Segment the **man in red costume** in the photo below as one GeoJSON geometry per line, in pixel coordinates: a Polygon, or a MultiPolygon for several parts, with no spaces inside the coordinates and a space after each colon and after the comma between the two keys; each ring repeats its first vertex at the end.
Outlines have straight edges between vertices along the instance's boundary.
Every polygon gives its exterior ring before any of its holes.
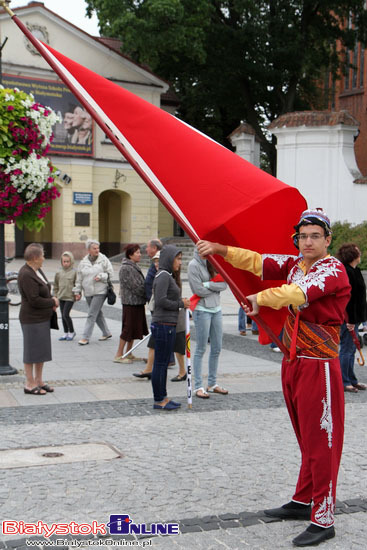
{"type": "Polygon", "coordinates": [[[344,394],[338,355],[339,333],[350,294],[349,280],[341,262],[327,253],[331,240],[330,220],[321,209],[303,211],[299,222],[295,227],[294,243],[300,252],[300,256],[263,255],[247,250],[204,241],[197,242],[199,254],[203,257],[213,254],[219,254],[235,267],[249,271],[266,280],[287,280],[286,284],[279,287],[267,289],[247,297],[253,308],[245,307],[246,314],[256,315],[261,305],[278,309],[288,305],[289,313],[284,326],[283,342],[290,352],[290,359],[283,358],[282,369],[282,383],[285,400],[302,455],[302,461],[295,492],[290,502],[278,508],[264,511],[267,516],[285,519],[311,519],[311,525],[292,542],[297,546],[312,546],[335,536],[334,517],[336,485],[343,444],[344,422],[344,394]]]}

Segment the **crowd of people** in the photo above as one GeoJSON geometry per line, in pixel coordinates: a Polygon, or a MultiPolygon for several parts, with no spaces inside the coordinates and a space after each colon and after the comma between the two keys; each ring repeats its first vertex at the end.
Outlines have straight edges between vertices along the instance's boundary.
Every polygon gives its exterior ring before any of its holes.
{"type": "MultiPolygon", "coordinates": [[[[357,393],[366,389],[366,385],[359,382],[354,370],[359,325],[365,327],[367,319],[366,286],[360,269],[361,251],[355,243],[347,243],[340,247],[335,258],[327,253],[332,237],[330,221],[323,211],[317,209],[303,212],[295,229],[293,241],[299,252],[298,256],[261,255],[253,251],[205,241],[198,241],[187,274],[192,296],[183,298],[181,278],[182,250],[171,244],[163,246],[159,238],[149,241],[146,250],[151,262],[146,278],[140,268],[141,248],[137,243],[127,244],[119,272],[120,292],[122,307],[122,329],[114,362],[124,364],[143,360],[132,354],[134,341],[150,336],[145,369],[132,375],[151,380],[155,409],[169,411],[177,410],[181,405],[167,395],[167,369],[176,356],[180,371],[171,381],[184,381],[187,377],[184,360],[185,350],[185,311],[191,309],[196,335],[193,362],[195,394],[198,398],[209,399],[211,393],[227,395],[229,391],[217,384],[217,374],[222,343],[222,315],[219,296],[228,286],[206,258],[212,255],[219,255],[236,268],[248,271],[264,280],[286,280],[286,284],[247,296],[248,303],[239,312],[239,328],[241,336],[246,334],[246,314],[248,324],[264,305],[277,310],[287,305],[288,313],[282,332],[283,346],[289,351],[282,364],[282,381],[284,397],[302,455],[299,477],[292,500],[281,507],[267,510],[265,514],[272,518],[289,519],[311,519],[311,525],[292,542],[297,546],[312,546],[335,536],[334,515],[337,478],[343,444],[344,422],[344,392],[357,393]],[[203,382],[203,356],[209,344],[207,386],[203,382]],[[146,304],[151,313],[149,332],[146,314],[146,304]]],[[[101,329],[101,342],[112,337],[102,310],[114,269],[107,257],[100,252],[99,241],[88,241],[86,255],[75,270],[73,255],[67,251],[62,254],[60,270],[55,277],[53,290],[42,269],[44,254],[42,246],[35,243],[28,245],[24,253],[25,265],[20,269],[18,281],[22,299],[20,313],[24,344],[25,393],[39,396],[55,390],[43,380],[43,364],[52,359],[50,330],[57,324],[56,311],[60,306],[64,333],[59,340],[72,341],[76,335],[70,314],[74,301],[80,300],[83,292],[88,306],[88,313],[82,337],[77,343],[82,346],[89,344],[95,324],[101,329]]],[[[255,335],[259,329],[251,323],[251,330],[255,335]]]]}
{"type": "MultiPolygon", "coordinates": [[[[140,245],[132,242],[126,246],[119,273],[120,296],[122,305],[122,327],[114,362],[124,364],[145,361],[144,370],[132,373],[134,377],[151,380],[156,408],[175,409],[166,396],[167,369],[177,361],[179,372],[170,380],[174,382],[185,381],[187,377],[185,362],[185,309],[190,308],[196,332],[196,342],[193,355],[194,395],[202,399],[208,399],[211,393],[226,395],[229,391],[217,384],[217,373],[222,342],[222,317],[220,295],[228,286],[196,247],[187,274],[192,295],[191,299],[182,297],[181,270],[181,251],[169,245],[162,247],[160,239],[151,239],[145,247],[151,262],[145,278],[139,266],[142,254],[140,245]],[[131,352],[135,340],[140,340],[148,336],[148,359],[140,358],[131,352]],[[203,357],[209,345],[207,387],[203,383],[202,368],[203,357]],[[145,311],[149,311],[150,331],[145,311]]],[[[28,246],[24,253],[25,264],[19,273],[19,285],[22,297],[20,320],[24,337],[25,393],[41,395],[55,390],[42,381],[43,363],[51,359],[50,318],[59,306],[64,333],[59,341],[72,341],[76,335],[70,313],[74,303],[84,296],[88,306],[87,318],[79,345],[88,345],[96,323],[101,331],[100,342],[112,337],[103,313],[108,283],[112,279],[113,269],[110,261],[100,250],[100,242],[91,239],[87,244],[87,253],[75,269],[73,253],[66,251],[61,255],[61,267],[54,277],[52,293],[50,284],[41,268],[44,260],[43,247],[35,242],[28,246]]],[[[345,267],[351,287],[351,294],[341,326],[339,355],[344,391],[354,393],[366,390],[366,385],[359,382],[354,371],[356,347],[359,326],[365,327],[367,318],[366,287],[359,265],[362,256],[357,245],[348,242],[339,248],[337,257],[345,267]]],[[[246,329],[258,335],[257,326],[241,306],[238,317],[240,335],[246,335],[246,329]]],[[[276,351],[281,351],[272,344],[276,351]]]]}
{"type": "MultiPolygon", "coordinates": [[[[145,277],[139,266],[141,258],[141,246],[136,243],[126,244],[119,274],[119,283],[122,308],[122,327],[114,362],[122,364],[131,364],[136,361],[146,361],[145,370],[133,373],[134,377],[151,379],[155,409],[173,410],[179,408],[180,404],[167,398],[167,368],[175,364],[175,357],[180,370],[170,381],[177,382],[186,381],[185,350],[186,310],[191,306],[190,297],[182,297],[181,271],[182,251],[172,245],[162,246],[160,239],[151,239],[145,249],[152,262],[145,277]],[[149,335],[148,358],[144,359],[132,354],[134,340],[140,340],[149,335]],[[150,332],[146,316],[146,304],[150,312],[150,332]]],[[[19,286],[22,299],[20,313],[20,318],[24,339],[24,359],[26,379],[24,392],[35,395],[41,395],[55,390],[43,382],[42,375],[44,363],[52,360],[50,330],[52,326],[51,318],[60,306],[63,333],[59,341],[73,341],[76,335],[71,315],[72,306],[84,296],[88,307],[86,322],[78,345],[83,346],[89,345],[95,325],[101,330],[100,341],[106,341],[112,337],[103,312],[108,285],[114,275],[110,260],[100,251],[100,242],[90,239],[86,244],[87,252],[75,269],[73,253],[66,251],[60,257],[60,268],[55,275],[52,288],[41,268],[44,260],[44,252],[41,244],[33,243],[26,248],[24,256],[26,262],[19,272],[19,286]]],[[[213,269],[209,262],[201,260],[195,251],[195,256],[190,264],[188,276],[191,289],[197,297],[193,314],[198,340],[194,357],[195,393],[197,397],[209,398],[209,392],[225,395],[229,392],[217,384],[217,369],[222,340],[222,322],[219,293],[227,287],[225,281],[215,282],[213,269]],[[208,386],[204,389],[202,379],[202,361],[209,337],[210,343],[208,386]]]]}

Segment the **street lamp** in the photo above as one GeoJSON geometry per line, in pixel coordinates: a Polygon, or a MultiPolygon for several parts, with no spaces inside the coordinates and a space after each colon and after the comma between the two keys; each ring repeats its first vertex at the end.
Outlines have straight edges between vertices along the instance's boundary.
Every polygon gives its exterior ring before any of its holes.
{"type": "MultiPolygon", "coordinates": [[[[6,283],[5,270],[5,230],[4,223],[0,223],[0,375],[10,375],[18,373],[17,369],[9,365],[9,304],[8,291],[6,283]]],[[[0,47],[0,85],[2,82],[2,51],[8,39],[6,36],[0,47]]]]}

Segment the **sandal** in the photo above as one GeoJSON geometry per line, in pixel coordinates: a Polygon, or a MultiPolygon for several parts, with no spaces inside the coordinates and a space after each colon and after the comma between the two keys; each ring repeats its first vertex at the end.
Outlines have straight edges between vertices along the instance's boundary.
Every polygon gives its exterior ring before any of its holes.
{"type": "Polygon", "coordinates": [[[344,392],[358,393],[358,389],[356,387],[350,386],[345,386],[344,388],[344,392]]]}
{"type": "Polygon", "coordinates": [[[354,384],[353,387],[358,390],[362,390],[362,391],[366,390],[367,386],[365,384],[357,383],[358,384],[354,384]]]}
{"type": "Polygon", "coordinates": [[[173,382],[185,381],[187,379],[187,375],[186,373],[182,376],[178,375],[171,379],[172,383],[173,382]]]}
{"type": "Polygon", "coordinates": [[[195,394],[198,398],[209,399],[210,397],[208,393],[203,389],[205,388],[200,388],[194,392],[195,394]]]}
{"type": "Polygon", "coordinates": [[[222,388],[217,384],[210,388],[208,386],[207,391],[207,392],[212,393],[216,393],[224,395],[226,395],[228,394],[228,390],[224,389],[226,388],[222,388]]]}
{"type": "Polygon", "coordinates": [[[25,394],[40,395],[46,395],[46,390],[44,393],[42,392],[40,387],[36,386],[31,390],[24,388],[24,392],[25,394]]]}
{"type": "Polygon", "coordinates": [[[51,387],[47,384],[42,385],[44,386],[40,386],[40,389],[45,390],[47,392],[52,392],[50,393],[54,392],[54,388],[51,387]]]}

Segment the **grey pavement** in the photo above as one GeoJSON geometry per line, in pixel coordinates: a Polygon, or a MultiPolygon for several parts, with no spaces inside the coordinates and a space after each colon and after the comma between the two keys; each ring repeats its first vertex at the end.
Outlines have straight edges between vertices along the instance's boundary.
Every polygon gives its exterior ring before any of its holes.
{"type": "MultiPolygon", "coordinates": [[[[45,465],[2,468],[0,455],[0,498],[1,520],[54,523],[88,523],[94,520],[107,523],[111,514],[129,514],[134,523],[179,522],[181,535],[125,539],[126,543],[147,544],[160,549],[237,549],[272,550],[276,548],[292,548],[292,539],[308,525],[299,521],[269,522],[262,512],[264,508],[276,506],[290,500],[298,474],[299,453],[281,393],[280,374],[280,354],[276,354],[267,346],[260,346],[253,335],[239,336],[237,329],[237,304],[229,290],[222,295],[224,338],[217,381],[229,390],[229,396],[212,395],[208,401],[193,398],[193,409],[186,408],[186,383],[173,383],[169,379],[177,373],[176,367],[168,371],[168,391],[170,396],[182,402],[181,410],[168,413],[154,411],[150,381],[135,379],[131,374],[145,367],[142,361],[127,366],[113,363],[121,327],[121,308],[119,304],[104,308],[113,339],[99,343],[99,331],[96,327],[90,344],[83,347],[74,342],[58,342],[58,331],[52,331],[53,360],[45,365],[45,380],[55,386],[55,393],[44,396],[32,396],[23,394],[22,341],[17,308],[10,308],[10,363],[20,371],[18,375],[0,377],[0,418],[1,450],[24,449],[52,446],[78,450],[83,443],[104,444],[117,451],[120,458],[102,459],[97,452],[69,463],[53,461],[45,465]]],[[[336,538],[321,546],[330,549],[366,549],[366,517],[367,505],[366,482],[367,461],[365,428],[366,392],[346,396],[346,432],[337,496],[336,538]]],[[[20,535],[1,535],[0,548],[27,548],[27,537],[20,535]]],[[[75,304],[72,314],[78,337],[82,331],[86,315],[85,303],[75,304]]],[[[72,548],[72,538],[81,542],[82,536],[55,537],[53,541],[56,548],[72,548]]],[[[45,270],[50,279],[58,267],[58,262],[46,260],[45,270]]],[[[366,367],[355,366],[360,381],[367,382],[366,367]]],[[[147,349],[144,343],[135,353],[141,357],[147,357],[147,349]]],[[[106,540],[103,547],[112,547],[112,541],[106,540]]],[[[123,544],[121,534],[113,542],[123,544]]],[[[182,294],[189,295],[186,281],[182,294]]],[[[103,539],[92,539],[94,544],[102,544],[103,539]]],[[[8,268],[15,269],[20,266],[13,262],[8,268]]],[[[46,540],[36,536],[33,541],[46,540]]]]}

